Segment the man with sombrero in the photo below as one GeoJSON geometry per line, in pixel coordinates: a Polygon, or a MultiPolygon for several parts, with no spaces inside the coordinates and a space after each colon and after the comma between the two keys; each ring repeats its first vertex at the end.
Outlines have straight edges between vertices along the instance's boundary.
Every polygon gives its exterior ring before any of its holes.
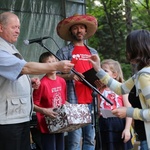
{"type": "MultiPolygon", "coordinates": [[[[57,32],[59,36],[63,39],[67,41],[70,41],[70,44],[64,47],[57,51],[56,55],[61,59],[64,60],[70,60],[75,64],[74,69],[78,72],[82,74],[84,72],[92,68],[92,65],[89,63],[88,58],[93,54],[97,54],[96,50],[88,46],[83,41],[91,37],[96,32],[97,28],[97,20],[94,16],[88,15],[75,15],[64,19],[58,23],[57,28],[57,32]]],[[[68,98],[68,102],[73,103],[84,104],[88,104],[88,105],[91,111],[92,105],[92,89],[81,82],[78,76],[73,73],[69,73],[71,74],[61,74],[60,76],[67,80],[67,84],[68,98]]],[[[81,129],[76,130],[68,133],[68,137],[67,142],[68,150],[81,150],[80,146],[80,142],[83,136],[82,145],[82,150],[94,150],[95,148],[95,141],[94,143],[95,135],[95,130],[91,123],[81,129]]]]}

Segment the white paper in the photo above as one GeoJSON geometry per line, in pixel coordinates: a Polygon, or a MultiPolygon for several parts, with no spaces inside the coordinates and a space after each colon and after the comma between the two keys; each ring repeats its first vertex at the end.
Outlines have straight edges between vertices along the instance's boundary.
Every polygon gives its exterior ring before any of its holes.
{"type": "Polygon", "coordinates": [[[107,109],[105,109],[101,108],[100,111],[101,111],[101,115],[105,118],[112,117],[116,117],[116,116],[112,114],[111,110],[107,109]]]}

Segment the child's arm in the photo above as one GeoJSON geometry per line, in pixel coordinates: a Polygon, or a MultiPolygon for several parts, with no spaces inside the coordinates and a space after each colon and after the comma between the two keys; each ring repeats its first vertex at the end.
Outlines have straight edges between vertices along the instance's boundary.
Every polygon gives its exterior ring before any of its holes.
{"type": "MultiPolygon", "coordinates": [[[[126,117],[126,120],[125,127],[122,133],[122,138],[124,139],[124,143],[126,143],[129,139],[130,141],[131,135],[130,131],[132,122],[132,118],[126,117]]],[[[123,102],[125,107],[131,107],[131,105],[128,100],[128,94],[124,95],[123,96],[123,102]]]]}
{"type": "Polygon", "coordinates": [[[57,118],[55,117],[59,114],[55,112],[54,109],[55,108],[43,108],[38,106],[34,104],[34,111],[38,112],[42,114],[50,117],[51,118],[57,118]]]}

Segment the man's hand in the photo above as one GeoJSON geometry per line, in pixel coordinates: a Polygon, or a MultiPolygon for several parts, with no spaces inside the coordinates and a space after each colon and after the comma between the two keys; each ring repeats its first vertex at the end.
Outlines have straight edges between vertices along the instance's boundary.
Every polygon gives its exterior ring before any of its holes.
{"type": "Polygon", "coordinates": [[[95,84],[98,89],[100,89],[100,90],[105,88],[107,86],[104,84],[99,80],[95,80],[94,84],[95,84]]]}
{"type": "Polygon", "coordinates": [[[78,72],[78,75],[76,75],[75,73],[72,73],[70,74],[70,77],[72,80],[75,80],[75,81],[82,81],[82,78],[84,78],[83,74],[78,72]],[[78,75],[80,75],[78,76],[78,75]],[[79,76],[81,76],[79,77],[79,76]],[[81,77],[81,78],[80,78],[81,77]]]}
{"type": "Polygon", "coordinates": [[[75,65],[68,60],[61,60],[63,61],[59,61],[57,66],[57,70],[63,72],[63,73],[67,73],[71,71],[71,70],[74,66],[75,65]]]}

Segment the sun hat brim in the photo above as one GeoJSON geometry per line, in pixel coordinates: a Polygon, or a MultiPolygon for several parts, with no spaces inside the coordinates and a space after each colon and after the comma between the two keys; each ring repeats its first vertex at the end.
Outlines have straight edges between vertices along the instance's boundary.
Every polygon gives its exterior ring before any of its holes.
{"type": "Polygon", "coordinates": [[[69,30],[70,30],[71,26],[75,25],[76,24],[82,24],[86,25],[87,29],[87,33],[84,38],[85,39],[87,39],[91,37],[96,32],[97,28],[97,20],[94,16],[90,15],[86,15],[88,14],[84,15],[76,15],[66,18],[59,22],[56,29],[57,29],[57,34],[63,39],[67,41],[71,41],[73,40],[71,34],[69,30]]]}

